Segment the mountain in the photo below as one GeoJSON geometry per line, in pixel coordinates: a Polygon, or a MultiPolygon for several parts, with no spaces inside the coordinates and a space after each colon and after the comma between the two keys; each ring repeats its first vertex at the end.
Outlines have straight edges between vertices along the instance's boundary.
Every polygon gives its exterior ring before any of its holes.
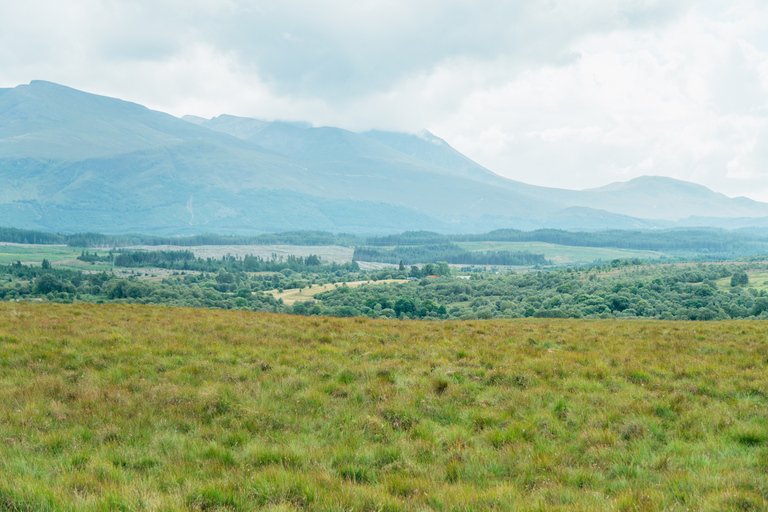
{"type": "Polygon", "coordinates": [[[712,216],[716,213],[718,217],[760,217],[768,215],[768,205],[743,197],[731,198],[711,190],[701,185],[665,177],[653,176],[642,176],[626,182],[609,184],[603,187],[583,191],[582,205],[598,204],[600,208],[632,216],[643,216],[650,219],[667,219],[680,220],[692,216],[712,216]]]}
{"type": "Polygon", "coordinates": [[[307,229],[376,234],[423,229],[446,232],[475,232],[501,228],[533,229],[543,227],[590,229],[667,227],[686,222],[698,223],[706,216],[715,226],[730,222],[735,226],[764,225],[768,205],[743,198],[731,199],[698,185],[665,178],[647,177],[584,191],[539,187],[501,177],[466,157],[430,132],[411,134],[377,131],[358,133],[332,127],[314,127],[306,123],[268,121],[225,115],[207,119],[189,115],[181,119],[128,102],[83,92],[49,82],[35,81],[12,89],[0,89],[0,225],[65,232],[84,231],[184,234],[205,232],[238,233],[307,229]]]}

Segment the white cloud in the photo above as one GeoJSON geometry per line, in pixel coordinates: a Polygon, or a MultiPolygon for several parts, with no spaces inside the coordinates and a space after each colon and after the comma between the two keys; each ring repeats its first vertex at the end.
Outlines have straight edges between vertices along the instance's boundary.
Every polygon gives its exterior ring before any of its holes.
{"type": "Polygon", "coordinates": [[[550,2],[494,0],[480,4],[457,0],[362,0],[351,4],[341,0],[272,2],[237,0],[31,0],[0,3],[0,86],[9,87],[35,79],[50,80],[92,92],[120,97],[179,115],[189,113],[210,117],[222,113],[267,118],[301,119],[359,130],[378,128],[414,131],[427,128],[491,169],[511,178],[543,185],[588,188],[645,174],[665,175],[699,182],[724,193],[768,200],[768,7],[762,1],[560,0],[550,2]]]}

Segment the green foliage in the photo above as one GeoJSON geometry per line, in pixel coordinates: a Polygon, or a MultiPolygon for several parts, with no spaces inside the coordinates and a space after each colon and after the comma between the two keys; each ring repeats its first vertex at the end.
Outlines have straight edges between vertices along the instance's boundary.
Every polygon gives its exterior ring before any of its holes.
{"type": "Polygon", "coordinates": [[[360,261],[369,261],[396,264],[401,261],[406,264],[432,262],[442,260],[448,263],[466,265],[515,265],[522,266],[545,265],[550,263],[540,254],[534,254],[527,252],[495,251],[467,251],[452,243],[446,243],[437,245],[399,246],[392,249],[381,249],[373,247],[355,247],[353,259],[360,261]]]}
{"type": "Polygon", "coordinates": [[[741,286],[745,286],[749,283],[749,279],[747,273],[742,270],[738,270],[733,273],[731,280],[731,287],[741,286]]]}
{"type": "MultiPolygon", "coordinates": [[[[391,307],[397,315],[409,318],[455,319],[536,317],[545,318],[655,318],[689,320],[706,320],[758,317],[768,311],[768,291],[724,288],[716,283],[739,271],[760,272],[766,264],[653,265],[631,260],[627,260],[590,268],[576,269],[570,268],[517,274],[511,273],[498,275],[486,273],[473,274],[470,280],[448,278],[415,280],[404,284],[369,284],[346,290],[330,290],[315,296],[331,315],[338,306],[355,306],[365,316],[384,316],[384,310],[391,307]]],[[[409,275],[421,277],[423,270],[413,267],[409,275]]]]}
{"type": "Polygon", "coordinates": [[[39,299],[55,302],[121,302],[295,313],[301,315],[356,316],[411,319],[570,318],[649,318],[691,320],[713,320],[768,317],[768,292],[757,277],[754,287],[726,285],[741,273],[767,277],[765,264],[756,262],[744,264],[651,265],[630,259],[588,268],[570,268],[515,274],[470,273],[467,280],[453,277],[449,266],[443,263],[412,266],[408,274],[392,268],[363,272],[356,263],[319,265],[317,256],[263,259],[250,256],[194,259],[189,251],[114,252],[116,262],[137,265],[118,272],[82,272],[55,266],[43,267],[18,263],[0,267],[0,300],[13,301],[39,299]],[[295,298],[299,303],[284,303],[273,290],[309,290],[295,298]],[[147,278],[145,270],[154,263],[153,272],[162,271],[163,278],[147,278]],[[315,292],[309,284],[336,283],[342,286],[326,286],[315,292]],[[345,286],[344,281],[359,281],[353,286],[345,286]],[[391,282],[408,277],[413,278],[407,282],[391,282]]]}

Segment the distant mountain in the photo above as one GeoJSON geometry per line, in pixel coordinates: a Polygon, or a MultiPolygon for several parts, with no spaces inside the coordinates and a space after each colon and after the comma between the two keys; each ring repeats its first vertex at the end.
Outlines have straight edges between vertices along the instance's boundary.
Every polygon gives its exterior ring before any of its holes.
{"type": "Polygon", "coordinates": [[[663,178],[647,177],[582,192],[534,186],[499,176],[468,158],[431,133],[411,134],[376,131],[357,133],[333,127],[313,127],[307,123],[274,122],[224,115],[209,120],[190,115],[181,119],[128,102],[90,94],[48,82],[36,81],[11,89],[0,89],[0,225],[58,231],[142,232],[164,234],[182,234],[208,232],[235,233],[308,229],[362,233],[387,233],[421,229],[446,232],[476,232],[502,228],[533,229],[543,227],[585,229],[666,227],[699,222],[706,216],[713,225],[732,223],[735,227],[766,224],[768,205],[743,198],[731,199],[694,184],[663,178]]]}
{"type": "Polygon", "coordinates": [[[202,117],[191,115],[186,115],[181,118],[181,119],[188,122],[193,123],[191,124],[201,125],[207,121],[209,121],[208,120],[202,117]]]}
{"type": "MultiPolygon", "coordinates": [[[[484,215],[497,215],[508,217],[539,215],[544,216],[561,209],[562,205],[532,198],[527,195],[497,187],[490,187],[481,181],[469,179],[465,174],[424,159],[402,152],[371,137],[334,127],[312,127],[303,123],[267,122],[231,116],[219,116],[201,125],[211,129],[239,136],[296,162],[314,175],[322,178],[318,184],[318,193],[345,196],[355,200],[380,201],[411,206],[428,214],[450,219],[450,223],[463,225],[474,224],[477,217],[484,215]]],[[[446,144],[447,151],[455,151],[446,144]]],[[[497,176],[499,181],[510,181],[497,176]]]]}
{"type": "Polygon", "coordinates": [[[660,176],[642,176],[626,182],[614,183],[599,188],[583,191],[582,204],[598,204],[600,208],[632,216],[641,216],[651,219],[667,219],[680,220],[692,216],[743,217],[757,217],[768,216],[768,204],[755,201],[744,197],[730,198],[697,184],[660,176]]]}

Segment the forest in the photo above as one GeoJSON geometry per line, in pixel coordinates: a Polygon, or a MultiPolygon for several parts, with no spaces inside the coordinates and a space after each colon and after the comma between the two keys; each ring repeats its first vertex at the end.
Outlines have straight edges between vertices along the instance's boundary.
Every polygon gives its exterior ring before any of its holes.
{"type": "MultiPolygon", "coordinates": [[[[651,318],[677,320],[714,320],[768,317],[767,268],[764,262],[673,264],[662,264],[631,260],[616,260],[608,264],[539,271],[496,273],[469,266],[453,269],[445,262],[364,271],[354,262],[343,264],[321,264],[317,256],[265,260],[254,257],[195,260],[188,251],[168,253],[125,253],[115,255],[116,262],[122,260],[129,267],[115,271],[99,270],[99,262],[92,261],[92,270],[60,269],[44,260],[42,265],[25,265],[19,262],[0,267],[0,301],[107,302],[233,309],[347,317],[456,320],[535,317],[566,318],[651,318]],[[319,290],[311,299],[288,304],[276,296],[284,290],[315,287],[319,290]],[[159,265],[167,267],[160,277],[148,272],[159,265]],[[323,292],[318,287],[329,284],[335,285],[323,292]],[[369,281],[353,287],[345,283],[369,281]],[[382,282],[386,280],[405,280],[401,282],[382,282]],[[157,262],[163,254],[169,258],[157,262]]],[[[85,259],[94,256],[84,252],[85,259]]]]}

